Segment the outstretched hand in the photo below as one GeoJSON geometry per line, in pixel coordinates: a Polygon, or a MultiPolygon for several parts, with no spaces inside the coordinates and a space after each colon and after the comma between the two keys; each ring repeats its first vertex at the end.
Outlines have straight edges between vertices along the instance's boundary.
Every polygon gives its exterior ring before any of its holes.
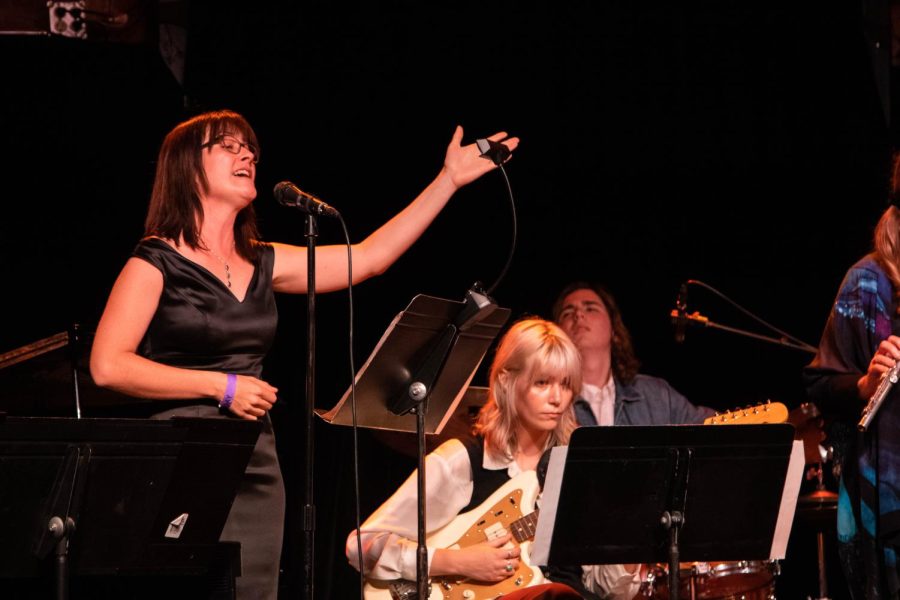
{"type": "MultiPolygon", "coordinates": [[[[496,167],[492,161],[486,158],[482,158],[476,144],[462,145],[463,130],[462,126],[457,126],[447,150],[444,163],[444,169],[457,189],[473,181],[496,167]]],[[[501,142],[512,152],[519,145],[519,137],[508,137],[507,132],[498,132],[486,138],[492,141],[501,142]]]]}

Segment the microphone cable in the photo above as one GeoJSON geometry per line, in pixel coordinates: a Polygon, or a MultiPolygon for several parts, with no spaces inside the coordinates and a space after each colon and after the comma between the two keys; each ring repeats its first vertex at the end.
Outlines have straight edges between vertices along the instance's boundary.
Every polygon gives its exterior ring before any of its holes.
{"type": "Polygon", "coordinates": [[[497,278],[491,286],[485,291],[489,297],[506,275],[515,253],[517,242],[517,217],[516,206],[513,193],[508,175],[502,163],[497,165],[502,174],[506,185],[508,198],[510,204],[512,233],[510,247],[506,262],[497,278]]]}
{"type": "MultiPolygon", "coordinates": [[[[337,218],[340,222],[347,250],[348,274],[348,338],[349,364],[351,380],[351,396],[353,467],[355,517],[360,590],[360,600],[364,600],[363,589],[364,581],[361,536],[360,532],[361,522],[361,503],[359,473],[359,454],[356,392],[356,372],[354,356],[354,312],[353,289],[352,246],[347,225],[340,212],[328,206],[330,212],[321,214],[337,218]]],[[[286,204],[279,199],[280,204],[302,208],[312,219],[317,214],[306,206],[286,204]]],[[[279,187],[285,187],[280,183],[276,188],[276,199],[279,195],[279,187]]],[[[314,548],[307,548],[306,552],[314,555],[314,548]]],[[[305,574],[311,578],[315,576],[313,572],[305,574]]]]}
{"type": "MultiPolygon", "coordinates": [[[[360,600],[364,600],[364,589],[365,581],[361,534],[361,505],[359,452],[356,389],[356,373],[354,357],[354,307],[352,291],[353,287],[352,264],[352,246],[347,226],[339,211],[336,216],[340,221],[347,247],[348,259],[348,305],[349,331],[348,335],[351,384],[350,397],[351,402],[353,450],[354,488],[355,515],[357,556],[357,566],[359,574],[359,594],[360,600]]],[[[512,262],[517,243],[517,215],[515,201],[510,181],[503,164],[499,162],[498,167],[503,176],[510,205],[512,228],[512,237],[507,259],[499,275],[492,285],[487,289],[486,294],[490,295],[504,278],[512,262]]]]}
{"type": "Polygon", "coordinates": [[[348,352],[350,375],[350,390],[352,422],[352,442],[355,519],[360,591],[360,600],[364,599],[363,591],[364,581],[361,535],[361,503],[359,469],[358,417],[356,395],[356,372],[354,354],[354,325],[355,321],[353,289],[352,246],[347,225],[341,213],[332,207],[327,206],[317,198],[303,192],[289,182],[282,182],[275,186],[275,196],[279,204],[300,209],[312,217],[323,215],[339,219],[347,250],[348,334],[348,352]],[[285,192],[292,192],[302,201],[298,202],[285,202],[285,192]],[[320,210],[322,206],[326,207],[328,212],[320,210]]]}
{"type": "Polygon", "coordinates": [[[357,406],[356,395],[356,372],[354,354],[354,311],[353,290],[352,247],[348,229],[342,215],[338,212],[337,216],[342,228],[347,248],[348,274],[348,340],[350,379],[350,392],[352,423],[352,442],[353,464],[354,498],[357,554],[357,564],[359,575],[359,594],[360,600],[364,600],[364,588],[365,582],[361,535],[361,508],[360,477],[357,406]]]}

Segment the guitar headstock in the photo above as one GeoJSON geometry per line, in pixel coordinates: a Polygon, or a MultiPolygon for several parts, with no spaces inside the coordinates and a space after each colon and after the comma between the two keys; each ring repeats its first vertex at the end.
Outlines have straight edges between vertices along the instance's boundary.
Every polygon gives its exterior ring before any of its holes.
{"type": "Polygon", "coordinates": [[[718,413],[704,420],[703,424],[721,425],[726,424],[764,424],[783,423],[787,421],[789,413],[787,407],[782,403],[768,401],[765,403],[741,409],[736,409],[730,410],[724,413],[718,413]]]}

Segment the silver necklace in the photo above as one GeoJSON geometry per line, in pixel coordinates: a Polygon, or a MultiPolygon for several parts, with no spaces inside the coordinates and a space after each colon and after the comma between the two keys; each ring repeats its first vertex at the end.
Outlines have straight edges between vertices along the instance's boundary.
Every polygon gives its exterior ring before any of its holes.
{"type": "MultiPolygon", "coordinates": [[[[228,288],[231,289],[232,287],[231,274],[230,267],[227,261],[213,250],[207,246],[207,251],[215,258],[223,264],[226,276],[226,283],[228,288]]],[[[234,247],[233,243],[232,250],[234,247]]]]}

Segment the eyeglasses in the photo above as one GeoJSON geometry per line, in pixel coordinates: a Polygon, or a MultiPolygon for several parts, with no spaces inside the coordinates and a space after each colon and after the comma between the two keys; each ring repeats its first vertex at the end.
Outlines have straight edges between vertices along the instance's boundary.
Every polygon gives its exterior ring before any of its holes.
{"type": "Polygon", "coordinates": [[[233,136],[227,135],[220,135],[205,143],[199,147],[206,148],[218,143],[224,149],[230,153],[235,154],[240,154],[242,148],[246,146],[253,156],[252,163],[256,165],[259,161],[259,153],[257,148],[250,143],[242,142],[233,136]]]}

